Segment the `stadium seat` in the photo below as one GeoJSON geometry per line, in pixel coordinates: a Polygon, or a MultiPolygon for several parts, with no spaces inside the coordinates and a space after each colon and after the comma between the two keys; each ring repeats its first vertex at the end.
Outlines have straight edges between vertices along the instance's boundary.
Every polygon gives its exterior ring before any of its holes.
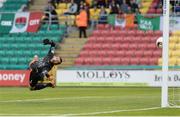
{"type": "Polygon", "coordinates": [[[108,53],[105,52],[107,51],[102,50],[101,51],[97,51],[98,56],[101,57],[106,57],[108,53]]]}
{"type": "Polygon", "coordinates": [[[121,65],[129,65],[130,63],[130,59],[128,58],[121,58],[121,65]]]}
{"type": "Polygon", "coordinates": [[[101,65],[102,65],[102,58],[92,58],[93,60],[93,64],[98,66],[101,65]]]}
{"type": "Polygon", "coordinates": [[[92,65],[93,61],[92,58],[88,57],[85,57],[84,60],[84,65],[92,65]]]}
{"type": "Polygon", "coordinates": [[[178,66],[180,66],[180,59],[176,59],[178,60],[176,61],[178,66]]]}
{"type": "Polygon", "coordinates": [[[128,50],[129,48],[129,43],[124,43],[120,45],[120,49],[123,50],[128,50]]]}
{"type": "Polygon", "coordinates": [[[15,57],[11,57],[13,58],[9,59],[9,63],[12,64],[17,64],[18,63],[18,59],[15,57]]]}
{"type": "Polygon", "coordinates": [[[153,54],[153,51],[151,50],[147,50],[149,51],[144,51],[143,56],[144,57],[146,57],[151,58],[153,54]]]}
{"type": "Polygon", "coordinates": [[[139,50],[146,50],[147,49],[147,45],[149,44],[141,43],[143,44],[139,44],[138,47],[139,50]]]}
{"type": "Polygon", "coordinates": [[[102,58],[102,64],[105,65],[111,65],[111,58],[109,57],[107,58],[102,58]]]}
{"type": "Polygon", "coordinates": [[[142,58],[138,61],[140,61],[140,65],[148,65],[149,63],[149,58],[142,58]]]}
{"type": "Polygon", "coordinates": [[[162,55],[162,51],[160,50],[156,51],[153,51],[153,57],[161,57],[162,55]]]}
{"type": "Polygon", "coordinates": [[[104,43],[104,39],[105,41],[104,37],[97,37],[96,40],[98,43],[104,43]]]}
{"type": "Polygon", "coordinates": [[[85,57],[89,56],[89,51],[87,50],[83,50],[85,51],[81,51],[79,55],[81,57],[85,57]]]}
{"type": "Polygon", "coordinates": [[[175,66],[176,64],[177,59],[174,57],[173,57],[169,59],[169,66],[175,66]]]}
{"type": "Polygon", "coordinates": [[[139,50],[134,52],[134,56],[140,58],[142,57],[144,52],[142,51],[144,50],[139,50]]]}
{"type": "Polygon", "coordinates": [[[15,51],[13,50],[10,50],[6,51],[6,56],[13,57],[14,57],[15,53],[15,51]]]}
{"type": "Polygon", "coordinates": [[[114,37],[110,36],[111,37],[105,37],[104,39],[105,43],[114,43],[114,37]]]}
{"type": "Polygon", "coordinates": [[[17,59],[19,60],[17,61],[19,65],[20,64],[27,64],[28,62],[26,58],[21,57],[17,59]]]}
{"type": "Polygon", "coordinates": [[[105,44],[104,44],[101,46],[104,51],[112,49],[111,48],[111,44],[107,43],[105,44]]]}
{"type": "Polygon", "coordinates": [[[176,44],[174,43],[169,43],[169,49],[171,50],[175,50],[176,48],[176,44]]]}
{"type": "Polygon", "coordinates": [[[130,64],[133,65],[139,65],[139,59],[141,58],[131,58],[130,60],[130,64]]]}
{"type": "Polygon", "coordinates": [[[98,43],[96,44],[92,44],[91,49],[97,50],[101,50],[102,48],[102,44],[98,43]]]}
{"type": "Polygon", "coordinates": [[[116,55],[115,51],[109,50],[111,51],[108,51],[106,52],[108,57],[115,57],[116,56],[115,53],[116,55]]]}
{"type": "Polygon", "coordinates": [[[96,50],[93,50],[89,51],[89,57],[98,57],[98,51],[96,50]]]}
{"type": "Polygon", "coordinates": [[[116,51],[116,57],[124,57],[125,55],[125,51],[123,50],[119,51],[116,51]]]}
{"type": "Polygon", "coordinates": [[[124,42],[124,38],[122,37],[115,37],[114,39],[114,43],[120,43],[124,42]]]}
{"type": "Polygon", "coordinates": [[[80,57],[75,60],[75,65],[83,65],[84,63],[84,59],[80,57]]]}
{"type": "Polygon", "coordinates": [[[120,65],[121,63],[121,59],[118,57],[114,58],[112,58],[111,62],[112,60],[112,65],[120,65]]]}
{"type": "Polygon", "coordinates": [[[126,51],[124,56],[127,57],[131,58],[134,57],[134,51],[133,50],[130,50],[126,51]]]}
{"type": "Polygon", "coordinates": [[[158,63],[158,58],[156,57],[152,57],[154,58],[149,58],[149,65],[157,65],[158,63]]]}
{"type": "Polygon", "coordinates": [[[137,50],[138,46],[138,44],[137,43],[133,43],[129,45],[129,50],[137,50]]]}
{"type": "Polygon", "coordinates": [[[94,44],[90,44],[88,43],[83,46],[83,50],[91,50],[93,45],[94,44]]]}

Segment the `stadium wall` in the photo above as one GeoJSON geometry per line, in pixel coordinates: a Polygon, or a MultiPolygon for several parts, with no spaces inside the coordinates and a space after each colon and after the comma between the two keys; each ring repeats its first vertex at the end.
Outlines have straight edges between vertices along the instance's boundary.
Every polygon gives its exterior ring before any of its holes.
{"type": "MultiPolygon", "coordinates": [[[[56,85],[59,86],[148,86],[159,87],[161,86],[162,78],[162,72],[160,71],[148,70],[58,70],[57,73],[56,85]]],[[[169,82],[169,86],[173,86],[180,87],[180,73],[177,71],[170,71],[168,80],[169,82]]]]}

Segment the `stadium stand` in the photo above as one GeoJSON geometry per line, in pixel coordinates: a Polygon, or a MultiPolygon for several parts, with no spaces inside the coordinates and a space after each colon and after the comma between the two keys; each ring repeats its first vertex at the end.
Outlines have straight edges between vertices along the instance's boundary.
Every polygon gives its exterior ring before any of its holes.
{"type": "Polygon", "coordinates": [[[42,45],[42,40],[46,38],[48,38],[56,42],[61,42],[63,38],[66,28],[64,25],[52,25],[48,28],[51,30],[47,30],[49,25],[45,24],[41,26],[39,31],[36,33],[23,33],[5,34],[0,37],[0,42],[1,40],[0,47],[0,57],[1,55],[0,62],[0,69],[26,69],[28,68],[28,64],[31,60],[33,56],[37,54],[40,58],[44,57],[48,52],[49,48],[49,46],[46,46],[42,45]]]}
{"type": "MultiPolygon", "coordinates": [[[[180,41],[179,34],[180,36],[180,31],[174,31],[170,37],[169,46],[169,65],[172,66],[180,65],[179,59],[180,55],[180,41]]],[[[162,58],[159,58],[158,63],[160,65],[162,65],[162,58]]]]}
{"type": "MultiPolygon", "coordinates": [[[[88,39],[87,43],[84,46],[78,57],[75,61],[76,66],[87,65],[117,65],[158,65],[158,60],[161,55],[162,54],[161,49],[157,48],[155,43],[157,38],[158,37],[163,34],[159,31],[147,31],[145,32],[140,30],[134,29],[126,29],[113,30],[103,29],[99,28],[101,29],[94,30],[92,34],[88,39]]],[[[98,28],[101,26],[97,26],[98,28]]]]}
{"type": "Polygon", "coordinates": [[[24,7],[27,6],[29,1],[27,0],[1,0],[0,3],[1,4],[0,7],[0,11],[3,12],[1,11],[6,12],[12,12],[20,10],[23,10],[24,7]]]}

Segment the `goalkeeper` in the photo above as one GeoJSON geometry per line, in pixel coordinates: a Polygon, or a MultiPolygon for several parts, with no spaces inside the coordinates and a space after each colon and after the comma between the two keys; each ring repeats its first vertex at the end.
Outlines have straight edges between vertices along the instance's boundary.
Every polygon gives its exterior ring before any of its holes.
{"type": "Polygon", "coordinates": [[[48,53],[43,59],[44,60],[41,60],[37,59],[37,56],[35,56],[34,60],[31,61],[29,65],[31,70],[30,75],[29,83],[30,87],[30,90],[38,90],[48,87],[54,87],[54,83],[42,83],[44,81],[44,78],[50,78],[50,75],[48,73],[53,67],[55,65],[61,64],[62,62],[62,61],[61,57],[57,56],[54,55],[54,50],[55,44],[54,42],[47,39],[46,39],[44,40],[43,41],[44,45],[51,45],[48,53]],[[40,83],[38,82],[42,82],[40,83]]]}

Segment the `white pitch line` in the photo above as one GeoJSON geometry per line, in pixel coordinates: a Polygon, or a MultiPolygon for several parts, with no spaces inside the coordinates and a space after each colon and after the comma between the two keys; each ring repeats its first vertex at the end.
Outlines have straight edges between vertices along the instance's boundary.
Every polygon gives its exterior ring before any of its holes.
{"type": "MultiPolygon", "coordinates": [[[[0,101],[0,103],[4,103],[15,102],[26,102],[41,101],[56,100],[60,100],[63,99],[61,100],[66,99],[80,99],[95,98],[117,98],[115,97],[119,98],[120,96],[105,96],[107,97],[101,96],[86,96],[82,97],[68,97],[54,98],[43,98],[39,99],[41,98],[37,99],[30,99],[16,100],[8,100],[0,101]]],[[[140,96],[138,97],[136,98],[143,98],[140,96]]],[[[150,97],[146,97],[148,98],[152,98],[152,96],[150,97]]],[[[122,98],[126,98],[128,97],[120,97],[122,98]]],[[[153,96],[156,97],[158,96],[153,96]]]]}
{"type": "Polygon", "coordinates": [[[66,114],[63,116],[83,116],[84,115],[85,116],[90,115],[103,114],[113,113],[120,112],[133,112],[138,111],[142,111],[153,110],[162,108],[160,107],[151,107],[153,108],[148,108],[134,109],[120,110],[108,111],[96,112],[86,113],[72,114],[66,114]]]}
{"type": "Polygon", "coordinates": [[[141,111],[145,111],[159,109],[162,107],[153,107],[151,108],[146,108],[136,109],[132,109],[120,110],[108,111],[94,112],[85,113],[81,113],[77,114],[79,113],[75,114],[61,114],[63,115],[57,114],[0,114],[0,116],[8,116],[6,115],[13,116],[60,116],[64,117],[71,116],[84,116],[82,115],[86,116],[91,115],[102,114],[106,114],[120,112],[130,112],[141,111]]]}
{"type": "Polygon", "coordinates": [[[105,98],[103,97],[102,97],[98,96],[100,97],[96,96],[87,96],[83,97],[69,97],[55,98],[49,98],[35,99],[31,99],[17,100],[12,100],[0,101],[0,103],[9,102],[27,102],[38,101],[42,101],[55,100],[68,99],[80,99],[93,98],[105,98]]]}

